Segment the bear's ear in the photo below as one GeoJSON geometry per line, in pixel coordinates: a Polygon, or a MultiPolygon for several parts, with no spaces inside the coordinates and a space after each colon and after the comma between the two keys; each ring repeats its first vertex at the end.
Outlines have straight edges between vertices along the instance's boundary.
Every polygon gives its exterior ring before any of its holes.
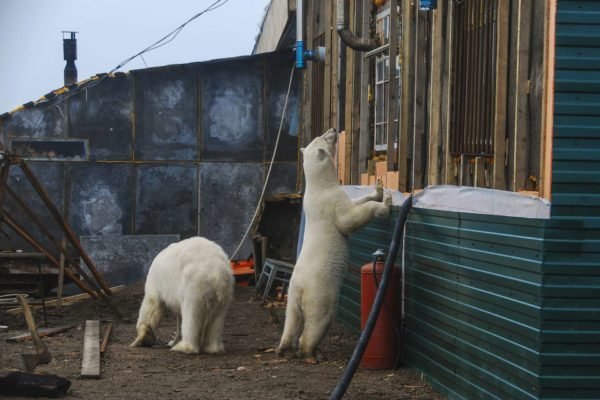
{"type": "Polygon", "coordinates": [[[303,146],[301,149],[300,147],[300,152],[303,153],[305,152],[305,148],[303,146]]]}
{"type": "Polygon", "coordinates": [[[318,158],[319,160],[323,160],[329,157],[331,157],[331,153],[330,153],[326,150],[322,148],[319,148],[318,151],[318,158]]]}

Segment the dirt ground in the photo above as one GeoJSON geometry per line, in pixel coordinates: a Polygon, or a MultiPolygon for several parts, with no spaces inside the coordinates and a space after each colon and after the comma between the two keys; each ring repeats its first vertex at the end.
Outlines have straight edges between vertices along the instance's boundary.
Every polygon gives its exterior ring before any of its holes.
{"type": "MultiPolygon", "coordinates": [[[[143,294],[143,284],[135,284],[112,296],[112,301],[125,317],[124,321],[115,319],[104,302],[89,300],[63,308],[64,312],[61,316],[48,316],[48,326],[53,327],[71,324],[79,324],[65,333],[43,338],[54,358],[49,364],[38,367],[36,372],[47,372],[69,379],[72,383],[70,392],[65,398],[82,399],[163,399],[326,399],[335,386],[355,346],[357,337],[338,324],[332,326],[321,349],[323,361],[316,365],[308,364],[299,359],[280,358],[272,352],[283,326],[285,309],[278,303],[263,304],[256,296],[253,287],[236,286],[235,300],[228,314],[224,334],[226,353],[218,356],[198,355],[186,355],[169,351],[166,344],[175,332],[175,318],[171,315],[162,322],[159,335],[162,345],[152,348],[128,348],[135,335],[135,322],[143,294]],[[79,377],[80,372],[84,330],[85,319],[100,319],[101,338],[108,323],[113,322],[112,335],[106,351],[101,358],[101,379],[83,379],[79,377]]],[[[358,370],[344,397],[346,399],[421,399],[440,400],[444,398],[421,380],[419,374],[407,367],[394,370],[358,370]]],[[[22,316],[12,316],[0,311],[0,325],[9,325],[9,331],[0,333],[0,369],[22,369],[20,353],[34,353],[32,342],[9,343],[4,340],[21,332],[26,328],[22,316]]],[[[43,316],[39,312],[35,314],[37,323],[43,326],[43,316]]]]}

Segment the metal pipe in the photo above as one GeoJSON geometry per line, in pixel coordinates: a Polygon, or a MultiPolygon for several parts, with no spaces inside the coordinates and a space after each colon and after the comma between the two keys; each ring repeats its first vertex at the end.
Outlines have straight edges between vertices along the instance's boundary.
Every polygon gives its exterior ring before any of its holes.
{"type": "Polygon", "coordinates": [[[402,237],[403,230],[412,206],[413,198],[411,194],[404,202],[400,210],[400,213],[393,232],[387,258],[385,262],[383,273],[367,320],[359,338],[353,353],[345,369],[336,386],[329,397],[330,400],[338,400],[343,397],[356,371],[371,337],[374,328],[381,308],[384,302],[387,289],[402,237]]]}
{"type": "Polygon", "coordinates": [[[343,43],[352,49],[358,51],[367,51],[375,49],[378,45],[377,39],[365,38],[361,38],[357,37],[350,31],[348,22],[345,14],[346,14],[347,5],[346,4],[348,0],[337,0],[337,31],[343,43]]]}
{"type": "Polygon", "coordinates": [[[304,51],[303,30],[303,0],[297,0],[296,5],[296,68],[301,69],[305,67],[304,51]]]}

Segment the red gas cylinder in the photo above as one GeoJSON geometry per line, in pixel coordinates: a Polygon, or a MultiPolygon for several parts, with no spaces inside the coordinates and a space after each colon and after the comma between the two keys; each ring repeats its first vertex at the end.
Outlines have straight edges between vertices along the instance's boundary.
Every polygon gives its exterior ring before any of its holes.
{"type": "MultiPolygon", "coordinates": [[[[399,339],[395,325],[400,318],[399,309],[399,292],[398,288],[399,276],[398,268],[394,265],[385,297],[385,301],[382,306],[372,334],[361,361],[360,367],[370,369],[389,369],[394,368],[399,350],[399,339]]],[[[361,330],[364,328],[373,304],[384,267],[384,262],[376,262],[374,275],[372,262],[361,267],[361,330]]]]}

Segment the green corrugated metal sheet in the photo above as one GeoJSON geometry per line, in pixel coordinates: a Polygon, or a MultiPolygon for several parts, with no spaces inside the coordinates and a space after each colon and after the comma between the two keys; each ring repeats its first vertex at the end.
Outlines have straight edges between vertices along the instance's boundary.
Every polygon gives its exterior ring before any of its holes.
{"type": "MultiPolygon", "coordinates": [[[[421,370],[432,384],[451,398],[462,399],[485,398],[508,399],[600,398],[600,284],[599,265],[600,223],[593,221],[559,220],[537,220],[412,209],[407,227],[406,246],[406,310],[404,354],[406,364],[421,370]]],[[[359,266],[371,261],[371,253],[378,248],[387,248],[397,215],[395,211],[390,220],[373,222],[350,238],[351,267],[340,297],[338,318],[358,333],[360,324],[360,299],[359,266]]]]}
{"type": "MultiPolygon", "coordinates": [[[[414,209],[409,216],[406,241],[406,314],[404,353],[406,363],[419,369],[434,386],[453,399],[600,399],[600,1],[584,0],[575,1],[559,0],[557,19],[556,82],[553,150],[552,209],[550,220],[533,220],[414,209]]],[[[351,271],[343,287],[340,302],[340,318],[358,332],[360,288],[358,282],[358,267],[370,260],[374,249],[388,246],[397,212],[388,222],[375,221],[350,239],[351,271]]]]}
{"type": "MultiPolygon", "coordinates": [[[[351,236],[349,240],[350,256],[350,261],[348,271],[346,275],[340,292],[337,319],[356,334],[360,334],[360,268],[367,263],[371,263],[373,258],[372,254],[378,249],[388,250],[396,219],[398,218],[398,209],[395,207],[389,219],[383,220],[377,220],[372,222],[351,236]]],[[[399,284],[395,290],[400,290],[399,284]]]]}
{"type": "Polygon", "coordinates": [[[585,217],[600,218],[600,2],[588,0],[571,1],[559,0],[557,13],[556,46],[555,103],[553,154],[552,211],[554,218],[572,218],[577,219],[585,217]]]}
{"type": "Polygon", "coordinates": [[[542,340],[541,344],[540,397],[546,399],[600,399],[600,91],[600,2],[559,0],[557,17],[556,82],[553,149],[552,218],[545,232],[543,303],[541,316],[542,340]]]}
{"type": "Polygon", "coordinates": [[[433,383],[442,389],[451,387],[451,398],[464,398],[535,399],[539,389],[536,383],[539,370],[540,314],[543,277],[542,268],[544,221],[510,218],[415,209],[411,213],[407,227],[406,248],[406,318],[404,346],[406,362],[424,372],[433,383]]]}

